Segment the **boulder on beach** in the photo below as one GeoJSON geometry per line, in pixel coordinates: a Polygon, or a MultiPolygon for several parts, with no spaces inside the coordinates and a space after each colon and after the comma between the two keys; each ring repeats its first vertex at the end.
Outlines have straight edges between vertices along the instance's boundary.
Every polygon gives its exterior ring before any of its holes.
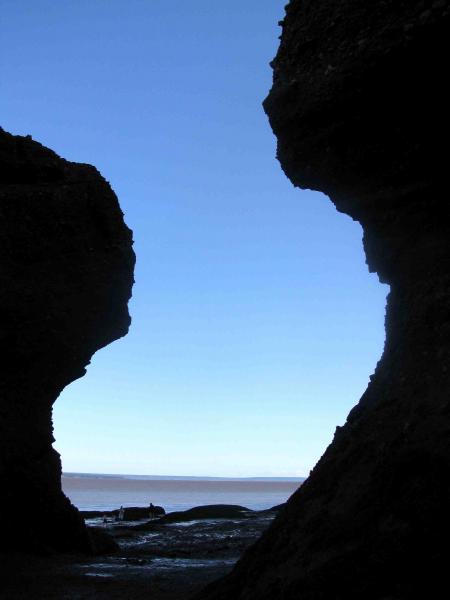
{"type": "Polygon", "coordinates": [[[252,511],[245,507],[237,505],[216,504],[210,505],[200,506],[184,511],[171,512],[158,520],[158,523],[167,523],[188,521],[206,519],[221,519],[244,518],[254,511],[252,511]]]}
{"type": "MultiPolygon", "coordinates": [[[[131,521],[133,520],[148,519],[150,514],[150,510],[149,507],[128,507],[124,509],[124,520],[131,521]]],[[[160,517],[165,516],[166,512],[164,508],[160,506],[154,506],[152,509],[153,515],[156,517],[160,517]]],[[[115,511],[117,513],[119,512],[115,511]]]]}
{"type": "MultiPolygon", "coordinates": [[[[150,515],[150,509],[147,505],[146,507],[128,507],[124,508],[124,520],[129,521],[149,519],[150,515]]],[[[119,514],[119,508],[111,511],[80,511],[84,519],[100,518],[104,516],[111,518],[116,518],[119,514]]],[[[154,506],[152,510],[155,517],[165,516],[166,512],[164,508],[160,506],[154,506]]]]}

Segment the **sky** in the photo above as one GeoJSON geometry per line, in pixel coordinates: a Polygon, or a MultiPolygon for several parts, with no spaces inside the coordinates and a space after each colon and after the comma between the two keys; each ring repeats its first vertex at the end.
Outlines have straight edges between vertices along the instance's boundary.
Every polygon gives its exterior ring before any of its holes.
{"type": "Polygon", "coordinates": [[[260,104],[271,87],[270,60],[275,56],[285,0],[230,0],[221,3],[204,0],[3,0],[0,27],[0,111],[3,129],[19,135],[30,135],[68,160],[95,164],[118,195],[128,226],[133,230],[137,257],[129,335],[95,354],[85,376],[67,387],[54,405],[55,444],[66,472],[217,476],[306,476],[367,386],[383,347],[386,288],[365,266],[360,225],[335,210],[331,202],[320,193],[293,188],[275,158],[276,142],[260,104]]]}

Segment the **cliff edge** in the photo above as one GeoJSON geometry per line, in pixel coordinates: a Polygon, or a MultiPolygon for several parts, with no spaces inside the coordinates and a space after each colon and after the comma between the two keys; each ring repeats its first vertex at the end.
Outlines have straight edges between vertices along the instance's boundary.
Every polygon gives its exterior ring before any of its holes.
{"type": "Polygon", "coordinates": [[[447,587],[450,481],[450,227],[448,215],[446,154],[442,150],[448,139],[449,94],[444,72],[450,37],[449,1],[385,0],[379,2],[315,0],[293,0],[287,5],[279,51],[272,64],[274,71],[273,87],[264,105],[278,142],[277,154],[284,172],[296,186],[325,192],[337,208],[362,224],[368,267],[391,287],[386,310],[386,339],[384,351],[367,390],[306,481],[260,540],[244,555],[230,575],[206,588],[198,600],[391,600],[438,597],[433,590],[447,587]]]}
{"type": "Polygon", "coordinates": [[[1,318],[0,343],[2,357],[0,381],[0,477],[2,484],[0,512],[3,516],[2,535],[4,548],[37,551],[91,550],[91,541],[82,518],[61,491],[61,467],[59,455],[53,448],[52,405],[66,385],[85,374],[85,368],[96,351],[127,333],[130,322],[127,306],[133,282],[134,257],[131,232],[126,226],[116,197],[109,185],[93,166],[66,161],[30,138],[11,135],[0,129],[0,268],[2,284],[0,295],[1,318]]]}

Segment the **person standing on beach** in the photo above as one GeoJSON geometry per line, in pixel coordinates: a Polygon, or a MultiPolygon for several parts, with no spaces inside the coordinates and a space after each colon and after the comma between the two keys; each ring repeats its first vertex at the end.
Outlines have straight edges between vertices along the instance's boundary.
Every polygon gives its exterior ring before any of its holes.
{"type": "Polygon", "coordinates": [[[124,519],[124,508],[121,504],[119,511],[118,519],[119,521],[123,521],[124,519]]]}
{"type": "Polygon", "coordinates": [[[152,519],[155,517],[155,508],[153,504],[154,503],[150,503],[149,508],[149,518],[152,519]]]}

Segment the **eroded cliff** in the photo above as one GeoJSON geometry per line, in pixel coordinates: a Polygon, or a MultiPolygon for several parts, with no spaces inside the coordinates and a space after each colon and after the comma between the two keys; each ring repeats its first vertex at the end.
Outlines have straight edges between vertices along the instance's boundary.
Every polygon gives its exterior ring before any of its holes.
{"type": "Polygon", "coordinates": [[[0,129],[0,267],[2,286],[0,293],[1,322],[0,341],[2,357],[0,384],[0,479],[2,483],[0,498],[0,512],[5,518],[2,525],[3,547],[30,550],[89,550],[91,542],[79,513],[61,492],[61,459],[52,446],[52,405],[65,386],[85,374],[85,369],[95,351],[127,333],[130,322],[127,306],[133,282],[134,257],[131,232],[126,226],[116,197],[109,185],[93,166],[67,162],[29,137],[12,136],[0,129]]]}
{"type": "Polygon", "coordinates": [[[441,597],[434,591],[440,583],[447,587],[450,481],[450,226],[448,217],[446,153],[449,99],[444,64],[450,38],[448,1],[432,1],[292,0],[287,7],[279,51],[273,63],[274,83],[264,106],[278,140],[278,157],[285,173],[297,187],[325,191],[337,208],[362,224],[368,267],[391,286],[386,312],[386,344],[367,390],[303,486],[293,496],[267,533],[246,553],[229,576],[206,589],[198,598],[212,600],[382,600],[441,597]]]}

